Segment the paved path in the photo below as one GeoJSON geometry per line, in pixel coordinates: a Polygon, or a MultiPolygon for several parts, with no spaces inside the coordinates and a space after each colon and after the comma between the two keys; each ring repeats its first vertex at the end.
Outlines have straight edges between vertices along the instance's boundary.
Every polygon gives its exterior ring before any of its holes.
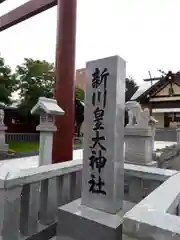
{"type": "MultiPolygon", "coordinates": [[[[30,156],[32,157],[17,158],[5,160],[0,161],[0,177],[5,177],[6,175],[10,170],[12,172],[16,171],[26,169],[38,167],[39,157],[40,156],[30,156]]],[[[78,150],[74,150],[73,153],[73,160],[78,159],[82,159],[82,153],[83,155],[82,149],[78,150]]]]}
{"type": "MultiPolygon", "coordinates": [[[[33,157],[16,158],[8,160],[4,160],[0,161],[0,177],[4,178],[8,172],[17,171],[19,170],[33,168],[38,167],[38,160],[39,156],[31,156],[33,157]]],[[[173,144],[176,142],[167,142],[157,141],[159,142],[155,142],[155,151],[158,147],[158,149],[164,148],[166,146],[168,146],[173,144]]],[[[73,153],[73,160],[78,159],[82,159],[83,155],[83,153],[82,149],[78,149],[80,150],[74,150],[73,153]]]]}

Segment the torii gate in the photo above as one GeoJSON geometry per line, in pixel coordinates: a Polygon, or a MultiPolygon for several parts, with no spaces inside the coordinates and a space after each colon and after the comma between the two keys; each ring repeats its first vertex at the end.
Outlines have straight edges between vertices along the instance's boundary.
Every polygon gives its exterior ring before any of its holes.
{"type": "MultiPolygon", "coordinates": [[[[28,2],[20,6],[6,14],[0,17],[0,32],[34,16],[53,7],[57,5],[57,35],[56,58],[56,74],[55,97],[58,103],[63,109],[65,111],[65,115],[56,119],[56,123],[58,130],[54,135],[53,150],[53,156],[52,158],[54,163],[65,161],[72,160],[73,147],[74,125],[74,88],[75,66],[75,51],[76,29],[76,8],[77,0],[29,0],[28,2]]],[[[4,2],[6,0],[0,0],[0,3],[4,2]]]]}

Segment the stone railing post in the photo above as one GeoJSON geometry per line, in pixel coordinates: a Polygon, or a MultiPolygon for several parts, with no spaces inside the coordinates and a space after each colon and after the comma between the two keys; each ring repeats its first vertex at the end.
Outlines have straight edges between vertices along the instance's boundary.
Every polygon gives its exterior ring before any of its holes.
{"type": "Polygon", "coordinates": [[[176,129],[177,143],[178,144],[180,144],[180,124],[179,122],[176,129]]]}
{"type": "Polygon", "coordinates": [[[39,205],[39,201],[40,185],[40,181],[36,182],[35,182],[28,184],[23,185],[22,189],[21,198],[21,203],[20,222],[20,231],[23,235],[30,236],[37,232],[38,230],[38,223],[39,205]]]}
{"type": "Polygon", "coordinates": [[[9,240],[7,239],[19,240],[20,238],[19,225],[20,227],[20,212],[21,192],[22,188],[21,186],[17,186],[17,187],[10,188],[6,189],[7,188],[1,188],[0,191],[0,239],[9,240]]]}

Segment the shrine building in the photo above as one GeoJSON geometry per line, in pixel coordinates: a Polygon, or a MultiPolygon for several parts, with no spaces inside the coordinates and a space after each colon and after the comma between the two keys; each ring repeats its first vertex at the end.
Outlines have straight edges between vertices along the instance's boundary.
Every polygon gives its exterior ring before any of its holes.
{"type": "Polygon", "coordinates": [[[180,121],[180,72],[176,73],[168,72],[169,73],[164,76],[163,76],[157,80],[150,83],[151,82],[146,82],[138,88],[138,89],[132,97],[131,100],[134,100],[140,103],[143,108],[147,107],[149,108],[152,115],[157,121],[158,119],[157,128],[175,128],[180,121]]]}

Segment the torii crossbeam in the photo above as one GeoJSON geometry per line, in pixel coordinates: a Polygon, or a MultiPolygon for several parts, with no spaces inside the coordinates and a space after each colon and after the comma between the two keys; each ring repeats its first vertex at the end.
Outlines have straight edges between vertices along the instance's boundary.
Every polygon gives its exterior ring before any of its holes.
{"type": "MultiPolygon", "coordinates": [[[[6,29],[15,25],[36,15],[53,7],[57,5],[57,0],[31,0],[26,3],[20,6],[6,14],[0,17],[0,31],[6,30],[6,29]]],[[[3,0],[4,3],[5,0],[3,0]]]]}
{"type": "MultiPolygon", "coordinates": [[[[53,157],[52,155],[53,162],[60,162],[65,161],[72,160],[73,154],[74,121],[74,89],[75,67],[75,51],[76,29],[76,4],[77,0],[31,0],[26,3],[20,6],[4,15],[0,17],[0,31],[2,31],[34,16],[56,5],[57,5],[57,33],[56,56],[56,74],[55,97],[58,103],[62,108],[65,112],[65,116],[56,118],[56,123],[58,130],[54,135],[53,150],[53,157]]],[[[0,0],[0,4],[4,1],[0,0]]]]}

